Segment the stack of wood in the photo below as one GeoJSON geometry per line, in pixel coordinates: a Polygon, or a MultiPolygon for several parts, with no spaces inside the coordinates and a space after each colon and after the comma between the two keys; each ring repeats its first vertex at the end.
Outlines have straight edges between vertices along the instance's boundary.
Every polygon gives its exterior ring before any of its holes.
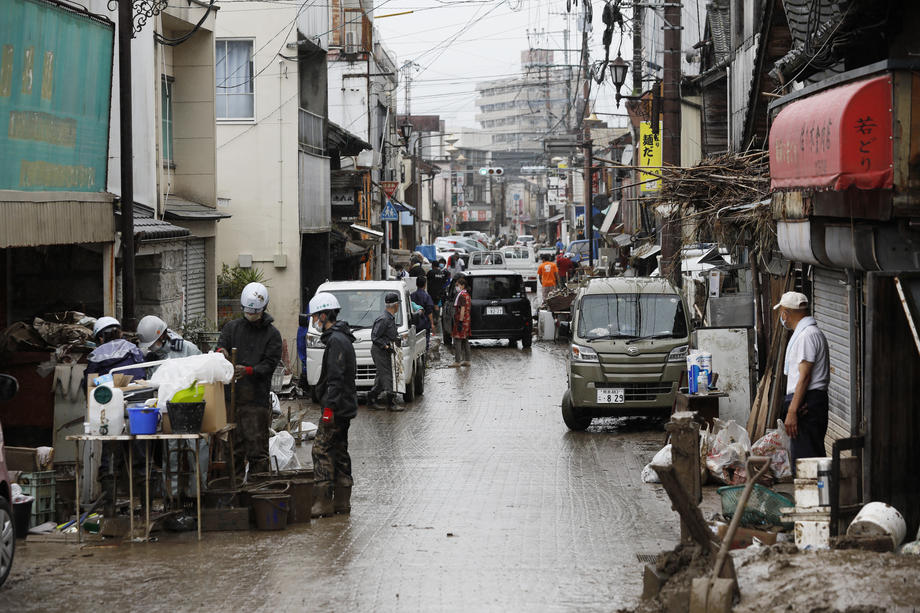
{"type": "Polygon", "coordinates": [[[768,151],[757,151],[744,154],[730,153],[707,158],[694,167],[662,167],[660,171],[662,179],[660,200],[678,205],[683,219],[696,225],[696,231],[691,240],[717,241],[728,247],[741,242],[761,253],[768,253],[776,246],[776,230],[769,203],[763,202],[768,199],[770,184],[768,151]]]}

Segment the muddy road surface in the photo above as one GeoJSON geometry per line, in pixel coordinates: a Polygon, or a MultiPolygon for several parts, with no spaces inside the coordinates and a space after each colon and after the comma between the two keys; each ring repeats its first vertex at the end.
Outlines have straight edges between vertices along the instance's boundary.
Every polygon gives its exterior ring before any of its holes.
{"type": "MultiPolygon", "coordinates": [[[[1,610],[139,610],[150,611],[209,610],[288,611],[609,611],[635,604],[641,591],[641,566],[636,558],[673,547],[678,537],[678,522],[662,489],[640,483],[640,471],[663,443],[663,420],[647,419],[607,420],[582,433],[568,432],[560,417],[559,402],[565,386],[565,344],[536,343],[526,350],[499,343],[473,343],[473,366],[454,370],[446,347],[431,362],[424,395],[401,413],[361,410],[351,426],[350,443],[355,479],[351,515],[318,520],[279,532],[206,533],[199,543],[193,533],[160,533],[154,543],[97,542],[83,546],[20,542],[13,571],[0,596],[1,610]]],[[[310,406],[307,418],[318,421],[318,409],[310,406]]],[[[297,452],[309,465],[309,446],[297,452]]]]}

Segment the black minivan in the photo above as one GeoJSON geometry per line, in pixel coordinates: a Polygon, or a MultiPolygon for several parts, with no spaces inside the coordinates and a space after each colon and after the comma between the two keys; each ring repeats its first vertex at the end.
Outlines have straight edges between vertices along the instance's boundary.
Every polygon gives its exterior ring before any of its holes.
{"type": "MultiPolygon", "coordinates": [[[[514,271],[498,269],[472,270],[464,275],[469,282],[472,303],[471,314],[471,339],[508,339],[512,346],[516,346],[519,339],[524,349],[532,345],[533,322],[531,305],[526,293],[522,276],[514,271]]],[[[452,322],[456,287],[452,282],[442,312],[442,322],[452,322]]],[[[445,325],[443,332],[444,344],[452,345],[450,325],[445,325]]]]}

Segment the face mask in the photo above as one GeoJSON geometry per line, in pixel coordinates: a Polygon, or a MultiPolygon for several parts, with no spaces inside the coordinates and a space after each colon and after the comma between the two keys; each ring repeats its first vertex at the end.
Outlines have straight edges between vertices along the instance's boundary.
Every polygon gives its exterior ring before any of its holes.
{"type": "Polygon", "coordinates": [[[783,327],[787,330],[789,330],[790,329],[787,323],[785,313],[781,313],[780,318],[780,322],[783,327]]]}
{"type": "Polygon", "coordinates": [[[250,322],[255,323],[259,321],[262,316],[262,312],[256,313],[244,313],[244,317],[250,322]]]}

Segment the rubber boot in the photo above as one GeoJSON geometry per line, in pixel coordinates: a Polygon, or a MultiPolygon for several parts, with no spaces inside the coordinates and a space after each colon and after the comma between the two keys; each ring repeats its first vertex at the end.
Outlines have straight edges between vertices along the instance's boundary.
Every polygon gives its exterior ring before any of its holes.
{"type": "Polygon", "coordinates": [[[311,511],[311,516],[315,518],[335,515],[335,510],[333,500],[333,488],[332,484],[314,485],[314,502],[311,511]]]}
{"type": "Polygon", "coordinates": [[[351,494],[352,490],[352,486],[340,485],[335,485],[333,501],[334,505],[334,512],[337,514],[345,514],[350,513],[351,508],[350,503],[351,494]]]}
{"type": "Polygon", "coordinates": [[[405,410],[405,407],[397,402],[397,397],[395,392],[390,392],[387,399],[387,410],[394,412],[400,412],[405,410]]]}
{"type": "Polygon", "coordinates": [[[103,505],[103,516],[111,518],[115,516],[115,505],[116,499],[115,480],[113,475],[109,474],[99,478],[100,488],[104,500],[103,505]]]}

